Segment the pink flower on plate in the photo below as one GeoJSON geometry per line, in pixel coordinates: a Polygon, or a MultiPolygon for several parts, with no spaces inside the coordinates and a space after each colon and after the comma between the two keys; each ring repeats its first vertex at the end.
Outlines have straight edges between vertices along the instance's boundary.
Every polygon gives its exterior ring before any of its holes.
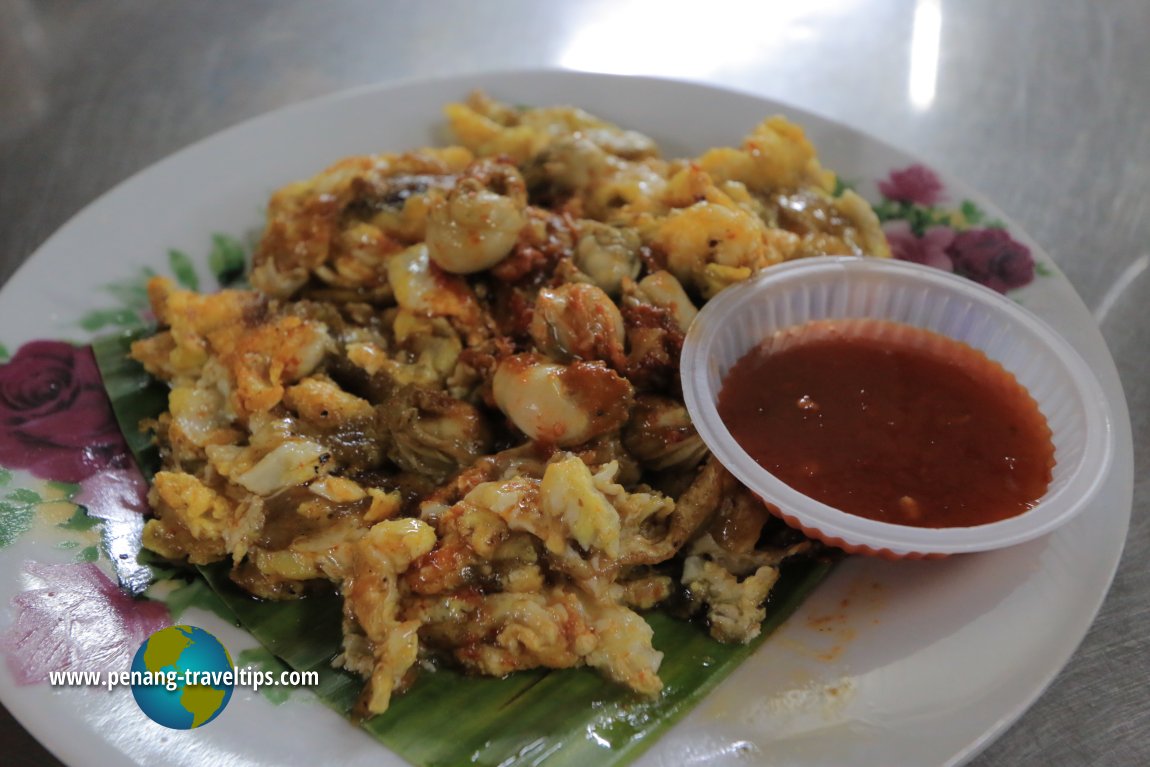
{"type": "Polygon", "coordinates": [[[1003,229],[973,229],[958,233],[945,250],[954,264],[955,272],[1002,293],[1021,287],[1031,282],[1035,275],[1035,263],[1028,247],[1016,241],[1003,229]]]}
{"type": "Polygon", "coordinates": [[[77,504],[84,506],[89,516],[103,520],[102,544],[111,561],[122,588],[133,594],[142,593],[152,581],[152,572],[148,567],[139,563],[137,558],[142,546],[144,518],[148,511],[147,494],[147,483],[140,471],[133,465],[126,469],[112,469],[96,473],[83,480],[79,491],[73,499],[77,504]]]}
{"type": "Polygon", "coordinates": [[[92,563],[54,565],[27,562],[23,571],[35,584],[12,599],[14,621],[0,640],[0,649],[6,654],[7,666],[18,684],[25,685],[46,682],[50,672],[67,670],[108,672],[127,669],[140,644],[153,632],[171,624],[167,607],[160,602],[132,599],[92,563]]]}
{"type": "Polygon", "coordinates": [[[138,517],[147,514],[149,509],[147,498],[148,486],[146,480],[133,464],[128,468],[100,472],[83,479],[79,493],[72,500],[85,507],[89,515],[106,520],[120,520],[138,517]]]}
{"type": "Polygon", "coordinates": [[[29,470],[39,478],[76,483],[104,468],[122,468],[130,465],[129,455],[108,401],[91,349],[56,341],[34,341],[22,346],[8,363],[0,365],[0,465],[29,470]]]}
{"type": "Polygon", "coordinates": [[[879,192],[888,199],[900,202],[930,206],[944,199],[945,195],[943,186],[936,173],[922,164],[914,164],[904,169],[891,171],[887,180],[878,182],[879,192]]]}
{"type": "Polygon", "coordinates": [[[883,225],[883,229],[891,249],[892,255],[897,259],[927,265],[947,271],[954,271],[954,264],[947,250],[956,237],[955,231],[947,226],[933,226],[927,229],[921,237],[914,234],[909,223],[904,220],[892,220],[883,225]]]}

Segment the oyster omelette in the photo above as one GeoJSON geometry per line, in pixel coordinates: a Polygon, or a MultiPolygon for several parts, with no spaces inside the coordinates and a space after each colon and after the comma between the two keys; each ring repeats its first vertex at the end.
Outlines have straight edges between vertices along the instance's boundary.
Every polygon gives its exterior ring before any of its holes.
{"type": "Polygon", "coordinates": [[[756,637],[783,560],[814,555],[817,545],[781,524],[707,453],[683,406],[678,368],[681,343],[699,305],[725,287],[784,260],[829,254],[890,255],[876,216],[861,196],[837,186],[799,127],[778,116],[765,120],[736,148],[714,148],[693,159],[664,159],[651,139],[573,108],[516,108],[478,93],[445,109],[457,145],[345,159],[309,180],[289,185],[272,195],[247,289],[197,295],[156,277],[148,287],[159,330],[133,346],[132,355],[170,387],[168,408],[153,425],[163,461],[151,487],[144,545],[164,557],[196,564],[229,561],[233,581],[260,599],[288,600],[333,587],[343,598],[343,646],[334,663],[366,677],[360,713],[379,714],[429,660],[492,676],[533,667],[587,666],[641,694],[658,695],[660,658],[641,612],[664,604],[700,617],[719,642],[745,642],[756,637]]]}

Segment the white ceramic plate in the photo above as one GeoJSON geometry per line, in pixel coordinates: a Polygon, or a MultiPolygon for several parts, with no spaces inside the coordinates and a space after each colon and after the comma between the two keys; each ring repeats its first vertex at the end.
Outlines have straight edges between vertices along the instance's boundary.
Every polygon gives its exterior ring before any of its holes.
{"type": "MultiPolygon", "coordinates": [[[[965,762],[1005,729],[1032,703],[1068,660],[1103,600],[1121,553],[1131,509],[1132,451],[1128,414],[1113,363],[1086,309],[1062,275],[1025,235],[1011,226],[1010,237],[1028,246],[1038,264],[1038,277],[1011,295],[1048,321],[1081,352],[1101,379],[1114,417],[1117,457],[1098,497],[1074,522],[1047,537],[1007,550],[934,562],[847,561],[744,666],[645,754],[640,765],[947,765],[965,762]]],[[[889,172],[914,165],[916,160],[852,129],[761,98],[692,84],[563,72],[529,72],[481,75],[365,89],[281,110],[219,134],[151,167],[93,203],[46,242],[0,293],[0,341],[10,351],[35,338],[83,340],[91,335],[79,323],[94,310],[118,307],[126,292],[102,288],[129,283],[146,266],[165,272],[171,248],[188,253],[205,274],[211,233],[243,234],[257,228],[268,194],[286,182],[310,176],[342,156],[443,142],[441,106],[479,87],[514,103],[572,103],[655,137],[668,155],[693,153],[710,146],[734,144],[767,114],[783,113],[805,126],[823,161],[875,202],[889,172]]],[[[279,707],[238,688],[225,714],[203,730],[171,731],[147,721],[125,690],[52,689],[46,684],[16,685],[19,662],[0,668],[0,700],[47,747],[70,764],[401,764],[398,758],[301,692],[279,707]]],[[[15,526],[0,556],[0,633],[10,632],[20,611],[12,598],[38,584],[25,563],[73,563],[87,546],[82,533],[57,526],[70,507],[45,503],[40,514],[15,526]]],[[[932,210],[944,216],[969,199],[991,219],[1004,220],[998,211],[951,178],[940,179],[947,198],[932,210]]],[[[255,643],[210,615],[192,612],[183,618],[213,631],[232,652],[255,643]]],[[[23,483],[46,500],[51,488],[17,471],[3,493],[23,483]]],[[[956,229],[972,224],[955,216],[956,229]]]]}

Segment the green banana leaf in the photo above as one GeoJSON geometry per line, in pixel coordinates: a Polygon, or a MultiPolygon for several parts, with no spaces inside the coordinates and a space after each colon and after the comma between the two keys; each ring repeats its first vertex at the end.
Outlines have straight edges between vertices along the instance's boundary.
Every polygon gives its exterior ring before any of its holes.
{"type": "MultiPolygon", "coordinates": [[[[713,641],[701,626],[655,611],[644,616],[654,631],[654,646],[665,654],[659,672],[666,688],[658,698],[649,700],[611,683],[590,669],[534,670],[499,678],[467,676],[447,668],[422,673],[410,690],[393,698],[389,711],[359,724],[380,742],[411,763],[425,767],[466,764],[518,766],[628,765],[741,663],[779,626],[834,567],[830,561],[808,561],[786,567],[772,594],[761,636],[747,645],[726,645],[713,641]]],[[[198,568],[202,576],[245,629],[270,652],[294,670],[319,672],[321,683],[312,691],[333,708],[348,716],[362,687],[362,679],[330,666],[340,647],[341,603],[337,595],[315,595],[289,602],[262,601],[245,594],[229,580],[227,565],[198,568]]],[[[155,396],[156,381],[126,356],[133,334],[99,340],[93,347],[118,421],[146,475],[157,468],[155,448],[137,438],[140,419],[153,418],[165,408],[166,400],[155,396]]]]}
{"type": "Polygon", "coordinates": [[[104,387],[125,440],[140,469],[149,480],[159,466],[160,456],[151,434],[142,429],[142,421],[155,418],[167,409],[168,387],[148,374],[141,365],[129,356],[131,342],[151,334],[147,331],[135,330],[103,337],[93,342],[91,346],[104,387]]]}

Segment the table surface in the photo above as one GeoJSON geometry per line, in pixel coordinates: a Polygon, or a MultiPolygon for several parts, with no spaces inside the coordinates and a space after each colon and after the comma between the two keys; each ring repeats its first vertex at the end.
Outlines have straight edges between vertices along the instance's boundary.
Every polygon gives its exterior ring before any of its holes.
{"type": "MultiPolygon", "coordinates": [[[[350,1],[265,0],[158,3],[148,0],[0,0],[0,283],[55,230],[108,188],[190,142],[278,106],[358,85],[490,69],[546,67],[677,77],[730,86],[796,105],[858,127],[959,176],[992,199],[1051,254],[1093,313],[1116,361],[1131,411],[1135,448],[1134,510],[1125,555],[1101,612],[1073,659],[1029,712],[973,762],[977,765],[1150,765],[1150,608],[1150,519],[1150,193],[1150,4],[1144,1],[938,0],[677,3],[673,0],[607,0],[591,2],[350,1]]],[[[0,708],[0,741],[8,765],[59,764],[0,708]]]]}

